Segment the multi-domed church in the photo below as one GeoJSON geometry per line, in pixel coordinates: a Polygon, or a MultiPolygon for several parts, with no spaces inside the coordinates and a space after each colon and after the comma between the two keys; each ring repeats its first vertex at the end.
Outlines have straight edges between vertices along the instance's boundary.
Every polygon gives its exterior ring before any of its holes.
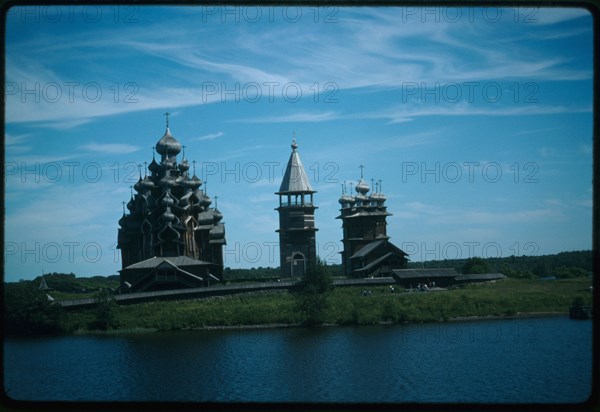
{"type": "Polygon", "coordinates": [[[226,243],[223,216],[206,192],[200,188],[203,183],[196,175],[194,170],[190,174],[190,163],[185,157],[185,147],[170,133],[167,114],[166,130],[155,146],[155,152],[161,157],[158,163],[155,155],[142,176],[141,167],[139,179],[132,189],[131,198],[127,204],[123,203],[123,217],[119,220],[118,243],[122,259],[121,292],[142,292],[207,286],[211,283],[222,280],[223,272],[223,247],[226,243]],[[183,150],[182,158],[179,163],[177,157],[183,150]]]}
{"type": "Polygon", "coordinates": [[[344,275],[354,277],[390,276],[393,270],[405,268],[408,261],[406,252],[391,243],[387,234],[387,216],[393,215],[387,211],[386,197],[383,193],[380,179],[375,185],[374,191],[363,178],[363,166],[361,166],[361,176],[355,187],[356,196],[347,193],[345,183],[342,187],[342,195],[339,200],[341,207],[341,214],[337,218],[342,219],[343,237],[342,265],[344,275]]]}

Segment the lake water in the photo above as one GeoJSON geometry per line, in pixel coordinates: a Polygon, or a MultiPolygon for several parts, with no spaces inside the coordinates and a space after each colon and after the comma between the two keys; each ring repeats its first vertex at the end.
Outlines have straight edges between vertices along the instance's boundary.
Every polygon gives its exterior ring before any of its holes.
{"type": "Polygon", "coordinates": [[[71,336],[29,339],[7,339],[4,344],[4,389],[8,396],[16,400],[140,401],[343,402],[397,402],[572,403],[585,401],[591,393],[592,355],[592,321],[575,321],[563,317],[433,324],[350,327],[293,328],[199,331],[110,336],[71,336]]]}

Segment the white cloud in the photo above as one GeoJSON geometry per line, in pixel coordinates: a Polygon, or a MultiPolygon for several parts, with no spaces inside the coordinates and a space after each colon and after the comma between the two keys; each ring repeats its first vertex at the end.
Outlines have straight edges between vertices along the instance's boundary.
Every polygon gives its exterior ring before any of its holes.
{"type": "Polygon", "coordinates": [[[233,120],[238,122],[259,123],[276,123],[299,122],[320,122],[338,119],[341,117],[336,112],[330,111],[325,112],[319,112],[315,113],[305,112],[299,112],[291,114],[277,116],[259,117],[233,120]]]}
{"type": "Polygon", "coordinates": [[[452,105],[431,105],[413,106],[409,107],[405,106],[400,106],[389,109],[385,109],[375,112],[354,115],[353,117],[389,119],[390,123],[399,123],[413,120],[418,117],[429,116],[513,116],[536,115],[542,115],[579,112],[591,112],[591,108],[582,107],[577,108],[562,106],[531,106],[533,105],[514,107],[495,107],[493,104],[486,108],[479,105],[460,103],[452,105]]]}
{"type": "Polygon", "coordinates": [[[531,223],[537,221],[550,221],[553,219],[562,218],[562,213],[554,208],[546,208],[506,211],[499,212],[489,210],[467,209],[460,209],[431,205],[416,201],[404,203],[405,217],[424,219],[427,224],[432,224],[436,225],[440,224],[477,225],[497,225],[521,223],[531,223]]]}
{"type": "Polygon", "coordinates": [[[591,17],[591,13],[587,10],[583,8],[569,8],[559,7],[553,8],[532,8],[529,12],[531,15],[531,19],[536,19],[532,24],[548,25],[560,23],[570,20],[585,17],[591,17]]]}
{"type": "Polygon", "coordinates": [[[548,147],[543,147],[538,150],[538,152],[542,158],[546,158],[553,157],[556,155],[556,151],[554,148],[548,147]]]}
{"type": "Polygon", "coordinates": [[[81,149],[89,151],[98,153],[111,154],[126,154],[135,152],[141,149],[137,146],[126,144],[101,144],[92,142],[88,144],[81,146],[81,149]]]}
{"type": "Polygon", "coordinates": [[[207,134],[199,137],[193,138],[192,137],[191,141],[195,141],[212,140],[216,139],[224,135],[224,132],[220,131],[219,132],[207,134]]]}

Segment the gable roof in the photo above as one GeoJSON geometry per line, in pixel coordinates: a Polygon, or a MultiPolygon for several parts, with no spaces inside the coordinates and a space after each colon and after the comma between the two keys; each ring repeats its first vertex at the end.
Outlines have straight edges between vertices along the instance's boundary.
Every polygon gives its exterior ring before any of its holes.
{"type": "Polygon", "coordinates": [[[364,246],[350,257],[350,259],[361,258],[366,256],[375,250],[385,242],[385,239],[379,239],[381,240],[376,240],[369,243],[364,246]]]}
{"type": "Polygon", "coordinates": [[[209,262],[198,260],[184,256],[175,256],[171,257],[155,257],[130,265],[124,269],[148,269],[155,268],[166,262],[171,265],[177,267],[193,266],[202,265],[211,265],[211,263],[209,262]]]}
{"type": "Polygon", "coordinates": [[[382,256],[377,259],[376,259],[363,267],[358,269],[356,269],[352,272],[360,272],[367,271],[375,267],[379,264],[384,261],[388,258],[392,256],[393,256],[393,252],[388,252],[382,256]]]}
{"type": "Polygon", "coordinates": [[[371,241],[350,257],[349,259],[362,258],[367,256],[377,249],[382,246],[386,247],[392,253],[400,254],[403,256],[407,256],[408,254],[396,246],[388,240],[390,238],[386,237],[377,240],[371,241]]]}
{"type": "Polygon", "coordinates": [[[462,274],[456,277],[456,281],[479,281],[496,280],[505,279],[506,275],[499,273],[484,273],[482,274],[462,274]]]}
{"type": "Polygon", "coordinates": [[[447,277],[454,277],[458,276],[458,272],[453,268],[432,268],[428,269],[392,269],[393,278],[400,279],[424,278],[447,277]]]}

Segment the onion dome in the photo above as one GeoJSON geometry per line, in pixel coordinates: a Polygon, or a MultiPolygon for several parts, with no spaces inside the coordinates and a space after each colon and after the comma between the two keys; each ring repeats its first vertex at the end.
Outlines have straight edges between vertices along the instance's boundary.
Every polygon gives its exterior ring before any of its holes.
{"type": "Polygon", "coordinates": [[[161,164],[168,170],[173,168],[175,163],[172,161],[171,161],[169,157],[165,157],[165,159],[161,161],[161,164]]]}
{"type": "Polygon", "coordinates": [[[139,183],[142,190],[149,190],[153,188],[154,187],[154,183],[147,177],[149,176],[145,176],[139,183]]]}
{"type": "Polygon", "coordinates": [[[148,169],[150,172],[155,173],[160,169],[160,165],[156,162],[154,158],[153,158],[152,162],[149,164],[148,169]]]}
{"type": "Polygon", "coordinates": [[[135,202],[133,197],[132,196],[130,200],[127,204],[127,209],[133,212],[137,209],[136,208],[135,202]]]}
{"type": "Polygon", "coordinates": [[[216,207],[213,211],[213,216],[214,222],[215,224],[221,221],[223,217],[223,215],[216,207]]]}
{"type": "Polygon", "coordinates": [[[182,147],[180,143],[171,135],[168,126],[163,137],[157,142],[156,147],[156,151],[161,155],[167,155],[172,156],[176,155],[180,152],[182,147]]]}
{"type": "Polygon", "coordinates": [[[373,206],[378,205],[380,201],[380,193],[376,192],[372,192],[369,197],[369,200],[373,206]]]}
{"type": "Polygon", "coordinates": [[[377,187],[376,194],[375,192],[376,196],[377,205],[382,207],[387,199],[387,197],[383,194],[382,189],[382,180],[380,179],[376,184],[376,189],[377,187]]]}
{"type": "Polygon", "coordinates": [[[209,207],[212,202],[212,199],[204,192],[203,191],[202,203],[205,207],[209,207]]]}
{"type": "Polygon", "coordinates": [[[140,177],[133,187],[137,192],[140,192],[141,191],[141,187],[140,185],[142,181],[142,178],[140,177]]]}
{"type": "Polygon", "coordinates": [[[356,192],[360,193],[364,195],[370,190],[370,188],[367,182],[362,178],[361,178],[355,188],[356,192]]]}
{"type": "Polygon", "coordinates": [[[348,205],[348,206],[354,203],[355,201],[354,197],[345,193],[339,198],[339,203],[343,205],[348,205]]]}
{"type": "Polygon", "coordinates": [[[366,204],[364,203],[367,203],[369,199],[365,194],[361,193],[359,193],[355,198],[356,202],[358,206],[362,206],[366,204]]]}
{"type": "Polygon", "coordinates": [[[194,184],[193,188],[195,189],[199,188],[202,184],[202,180],[200,179],[194,174],[191,179],[192,182],[194,182],[194,184]]]}
{"type": "Polygon", "coordinates": [[[167,174],[159,181],[160,186],[170,188],[174,186],[175,186],[175,182],[172,177],[167,174]]]}
{"type": "Polygon", "coordinates": [[[195,184],[193,180],[189,178],[184,178],[180,183],[181,187],[187,190],[192,190],[196,188],[195,184]]]}
{"type": "Polygon", "coordinates": [[[161,203],[161,205],[164,207],[168,207],[173,206],[175,202],[173,198],[167,194],[162,198],[161,203]]]}
{"type": "Polygon", "coordinates": [[[188,161],[186,160],[188,159],[183,159],[181,163],[178,165],[178,169],[183,172],[189,170],[190,166],[188,161]]]}
{"type": "Polygon", "coordinates": [[[377,202],[377,206],[383,206],[387,198],[386,197],[384,194],[379,192],[380,193],[375,193],[371,195],[371,199],[372,199],[377,202]]]}
{"type": "Polygon", "coordinates": [[[171,212],[170,207],[167,207],[167,208],[165,211],[161,216],[162,221],[165,222],[170,223],[174,221],[175,219],[175,215],[171,212]]]}
{"type": "Polygon", "coordinates": [[[340,200],[342,200],[344,204],[346,204],[349,206],[353,205],[355,203],[355,199],[353,196],[346,194],[344,194],[340,200]]]}
{"type": "Polygon", "coordinates": [[[123,215],[119,221],[118,222],[119,225],[124,228],[127,223],[127,217],[124,213],[123,215]]]}
{"type": "Polygon", "coordinates": [[[198,189],[194,189],[193,192],[193,194],[194,198],[198,199],[198,204],[202,204],[203,194],[203,192],[202,191],[198,189]]]}

